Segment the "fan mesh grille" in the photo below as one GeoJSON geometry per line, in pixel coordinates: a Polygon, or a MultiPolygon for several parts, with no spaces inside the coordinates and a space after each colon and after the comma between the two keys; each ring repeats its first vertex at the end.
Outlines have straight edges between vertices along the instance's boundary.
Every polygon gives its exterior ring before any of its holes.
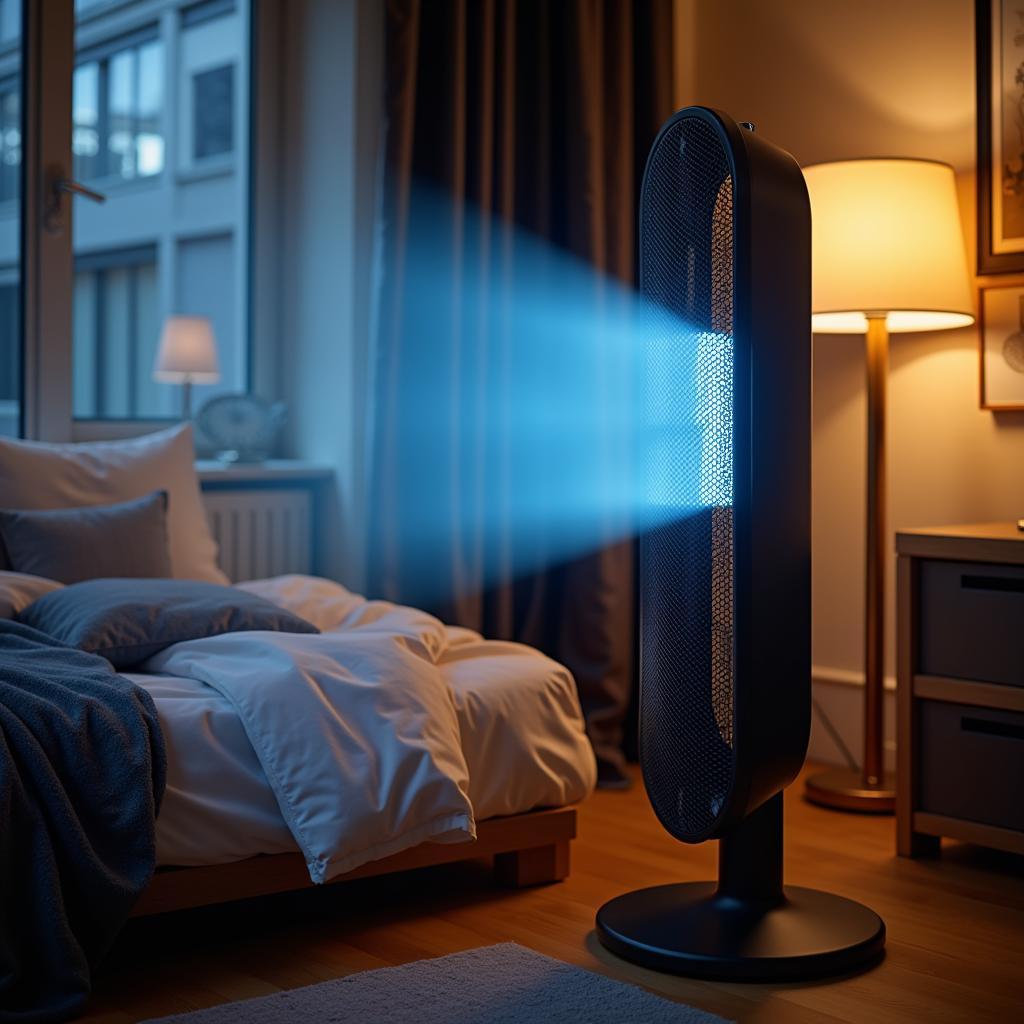
{"type": "Polygon", "coordinates": [[[641,652],[640,735],[646,785],[653,805],[664,825],[679,839],[702,839],[713,829],[729,793],[734,773],[733,728],[734,645],[733,641],[732,434],[733,372],[733,185],[727,156],[716,130],[701,118],[685,117],[666,130],[650,157],[641,204],[641,287],[649,310],[645,405],[649,429],[647,480],[660,520],[642,538],[640,550],[641,652]]]}

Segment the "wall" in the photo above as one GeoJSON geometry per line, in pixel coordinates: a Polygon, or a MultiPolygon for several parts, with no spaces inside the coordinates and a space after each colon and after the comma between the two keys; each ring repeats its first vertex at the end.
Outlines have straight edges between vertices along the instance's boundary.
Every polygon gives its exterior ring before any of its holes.
{"type": "MultiPolygon", "coordinates": [[[[694,36],[686,45],[695,65],[679,76],[680,100],[720,107],[792,152],[801,164],[876,155],[931,157],[951,163],[957,169],[969,265],[974,266],[974,201],[975,121],[973,0],[699,0],[680,3],[680,32],[694,36]]],[[[978,409],[977,331],[973,329],[896,336],[892,342],[889,408],[889,523],[891,528],[1016,518],[1024,515],[1024,414],[995,414],[978,409]]],[[[862,684],[865,428],[862,338],[820,335],[814,339],[813,653],[817,697],[851,746],[860,749],[859,697],[848,684],[862,684]]],[[[837,760],[837,750],[817,727],[811,754],[837,760]]],[[[889,575],[888,671],[894,666],[893,580],[889,575]]]]}
{"type": "Polygon", "coordinates": [[[370,337],[373,273],[371,254],[376,195],[378,141],[381,124],[382,10],[374,0],[307,0],[288,6],[283,29],[282,149],[285,155],[282,172],[285,201],[278,230],[283,263],[284,312],[279,343],[283,389],[289,405],[288,450],[300,457],[330,464],[335,468],[335,483],[324,518],[332,527],[323,531],[318,561],[322,572],[357,590],[364,587],[361,545],[367,504],[363,487],[367,410],[366,338],[370,337]]]}

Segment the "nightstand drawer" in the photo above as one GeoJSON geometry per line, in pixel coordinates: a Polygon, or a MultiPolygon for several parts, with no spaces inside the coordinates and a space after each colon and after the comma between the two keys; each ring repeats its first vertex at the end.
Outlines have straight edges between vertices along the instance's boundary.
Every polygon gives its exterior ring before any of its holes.
{"type": "Polygon", "coordinates": [[[1024,832],[1024,714],[928,700],[919,703],[920,755],[920,797],[918,805],[920,811],[1024,832]]]}
{"type": "Polygon", "coordinates": [[[1024,686],[1024,567],[950,561],[924,560],[920,564],[920,624],[917,672],[924,674],[1024,686]]]}

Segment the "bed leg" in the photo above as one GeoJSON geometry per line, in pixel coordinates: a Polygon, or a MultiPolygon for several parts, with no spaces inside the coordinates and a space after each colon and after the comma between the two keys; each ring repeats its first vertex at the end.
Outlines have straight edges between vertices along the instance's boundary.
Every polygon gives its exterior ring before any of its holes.
{"type": "Polygon", "coordinates": [[[501,885],[518,888],[557,882],[567,877],[570,870],[570,841],[566,839],[543,846],[497,854],[494,858],[495,879],[501,885]]]}

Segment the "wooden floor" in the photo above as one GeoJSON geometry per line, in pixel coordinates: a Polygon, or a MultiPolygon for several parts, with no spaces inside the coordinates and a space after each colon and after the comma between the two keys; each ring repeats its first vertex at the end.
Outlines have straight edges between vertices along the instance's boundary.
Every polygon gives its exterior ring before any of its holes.
{"type": "Polygon", "coordinates": [[[494,889],[486,863],[453,865],[250,902],[131,922],[100,972],[88,1022],[126,1022],[256,996],[370,969],[509,940],[740,1021],[759,1022],[1014,1022],[1024,1020],[1024,859],[949,843],[939,861],[908,861],[894,856],[894,820],[835,813],[804,803],[799,782],[787,794],[787,881],[828,889],[868,903],[886,918],[889,948],[885,962],[866,974],[828,983],[776,986],[725,985],[663,977],[618,961],[598,946],[593,933],[593,912],[604,900],[632,887],[713,876],[715,844],[689,848],[670,839],[656,823],[640,786],[627,793],[599,792],[581,808],[580,837],[574,845],[572,874],[566,882],[534,890],[510,891],[494,889]]]}

